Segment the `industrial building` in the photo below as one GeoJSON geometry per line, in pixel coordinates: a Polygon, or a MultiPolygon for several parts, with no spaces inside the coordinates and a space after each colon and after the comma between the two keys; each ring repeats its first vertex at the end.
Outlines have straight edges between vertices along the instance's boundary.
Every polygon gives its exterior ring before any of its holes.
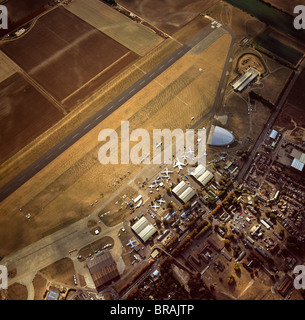
{"type": "Polygon", "coordinates": [[[234,142],[235,139],[232,133],[229,131],[221,127],[212,125],[210,131],[207,142],[208,145],[215,146],[224,146],[229,145],[234,142]]]}
{"type": "Polygon", "coordinates": [[[176,196],[178,199],[184,203],[186,203],[192,199],[195,196],[196,192],[193,188],[190,187],[186,182],[182,181],[176,186],[176,187],[172,189],[172,191],[176,196]]]}
{"type": "Polygon", "coordinates": [[[107,284],[116,279],[120,276],[118,271],[117,268],[116,263],[113,259],[111,253],[108,251],[97,256],[92,259],[88,260],[87,265],[93,281],[98,292],[105,284],[107,284]]]}
{"type": "Polygon", "coordinates": [[[301,172],[303,171],[305,163],[305,153],[294,148],[291,153],[290,156],[293,160],[292,159],[291,167],[301,172]]]}
{"type": "Polygon", "coordinates": [[[251,82],[257,78],[260,74],[258,71],[251,67],[232,85],[232,86],[234,90],[238,92],[242,92],[251,82]]]}
{"type": "Polygon", "coordinates": [[[142,218],[131,227],[132,229],[136,234],[144,243],[152,237],[157,231],[155,227],[143,216],[142,218]]]}
{"type": "Polygon", "coordinates": [[[206,168],[202,165],[200,165],[195,168],[195,169],[191,174],[192,177],[200,184],[204,187],[205,186],[214,178],[214,176],[210,171],[206,170],[206,168]]]}

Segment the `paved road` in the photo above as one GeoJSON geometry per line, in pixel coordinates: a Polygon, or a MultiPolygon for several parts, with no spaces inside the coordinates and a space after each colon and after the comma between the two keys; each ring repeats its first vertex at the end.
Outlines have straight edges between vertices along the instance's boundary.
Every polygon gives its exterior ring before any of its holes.
{"type": "Polygon", "coordinates": [[[15,177],[2,187],[0,189],[0,200],[1,202],[41,170],[82,137],[96,126],[147,85],[178,60],[201,41],[211,33],[217,29],[212,29],[211,24],[198,33],[191,39],[172,54],[166,58],[153,69],[147,73],[130,87],[91,117],[42,156],[30,165],[15,177]]]}

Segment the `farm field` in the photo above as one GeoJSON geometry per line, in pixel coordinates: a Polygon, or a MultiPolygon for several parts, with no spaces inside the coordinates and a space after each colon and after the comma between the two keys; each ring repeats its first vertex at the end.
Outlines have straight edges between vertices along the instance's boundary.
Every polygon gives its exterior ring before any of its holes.
{"type": "Polygon", "coordinates": [[[0,143],[1,147],[0,158],[0,164],[8,159],[14,154],[49,128],[62,118],[63,114],[35,88],[19,73],[15,73],[0,83],[0,122],[1,132],[0,143]]]}
{"type": "MultiPolygon", "coordinates": [[[[129,55],[133,56],[132,60],[138,58],[136,54],[132,53],[126,48],[101,32],[97,30],[62,7],[58,7],[39,18],[36,23],[30,31],[20,38],[14,41],[8,41],[1,45],[0,48],[15,62],[58,100],[62,101],[87,84],[93,78],[99,75],[106,69],[114,68],[118,61],[121,70],[125,66],[130,63],[130,59],[125,59],[129,55]]],[[[108,76],[115,75],[110,72],[108,76]]]]}
{"type": "Polygon", "coordinates": [[[281,39],[276,32],[270,32],[270,30],[266,30],[266,31],[259,35],[255,40],[255,45],[256,45],[260,48],[262,48],[283,59],[287,61],[293,65],[293,66],[297,65],[299,61],[300,61],[304,54],[304,52],[300,51],[297,49],[287,44],[281,39]]]}
{"type": "Polygon", "coordinates": [[[19,70],[18,66],[11,61],[0,49],[0,83],[4,80],[8,78],[16,72],[19,70]]]}
{"type": "Polygon", "coordinates": [[[131,178],[145,165],[101,165],[97,158],[99,149],[101,145],[97,140],[99,131],[103,128],[119,128],[122,120],[130,120],[130,130],[137,128],[144,128],[150,130],[154,128],[188,128],[191,124],[191,117],[198,119],[212,107],[226,57],[232,39],[230,35],[224,34],[204,51],[193,54],[187,54],[174,64],[96,127],[15,192],[13,196],[8,197],[0,205],[2,225],[6,225],[9,220],[12,227],[9,232],[2,229],[0,235],[1,239],[8,239],[1,252],[8,253],[33,242],[48,234],[88,215],[92,210],[90,204],[96,200],[100,203],[104,201],[118,189],[124,181],[117,183],[124,174],[130,173],[126,176],[131,178]],[[30,212],[32,217],[29,223],[24,216],[25,212],[30,212]],[[203,90],[208,87],[214,89],[207,91],[203,90]],[[22,213],[18,212],[21,207],[22,213]]]}
{"type": "Polygon", "coordinates": [[[163,31],[171,35],[176,32],[192,20],[198,15],[219,1],[220,0],[184,0],[180,1],[170,0],[156,0],[158,1],[150,0],[146,1],[138,0],[133,1],[125,0],[118,0],[117,2],[121,5],[142,18],[163,31]]]}
{"type": "Polygon", "coordinates": [[[48,4],[49,0],[33,0],[25,2],[26,1],[13,0],[9,0],[4,4],[9,12],[8,19],[8,30],[0,29],[0,37],[15,29],[24,24],[49,8],[48,4]]]}
{"type": "Polygon", "coordinates": [[[69,4],[66,8],[71,12],[107,35],[130,50],[141,56],[143,56],[152,49],[164,40],[159,36],[144,26],[132,20],[99,0],[75,0],[69,4]]]}

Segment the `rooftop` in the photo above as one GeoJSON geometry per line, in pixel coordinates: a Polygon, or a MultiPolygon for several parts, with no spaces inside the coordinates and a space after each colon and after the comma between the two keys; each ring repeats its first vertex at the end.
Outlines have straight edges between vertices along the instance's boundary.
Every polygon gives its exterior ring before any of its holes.
{"type": "Polygon", "coordinates": [[[157,232],[156,228],[143,216],[142,218],[131,227],[132,229],[143,242],[145,242],[153,235],[157,232]]]}
{"type": "Polygon", "coordinates": [[[207,143],[208,145],[217,146],[223,146],[228,145],[234,142],[234,138],[233,134],[229,131],[221,127],[217,126],[212,126],[210,132],[207,143]]]}
{"type": "Polygon", "coordinates": [[[119,277],[119,273],[117,269],[116,263],[113,259],[111,253],[108,251],[97,256],[92,259],[88,260],[87,265],[88,268],[95,285],[96,289],[98,289],[107,283],[119,277]]]}

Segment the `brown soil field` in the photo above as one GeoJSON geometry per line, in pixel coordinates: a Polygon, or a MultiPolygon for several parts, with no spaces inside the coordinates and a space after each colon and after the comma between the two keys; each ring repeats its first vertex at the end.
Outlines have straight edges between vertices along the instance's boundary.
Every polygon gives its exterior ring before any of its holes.
{"type": "Polygon", "coordinates": [[[37,137],[46,130],[63,117],[62,113],[38,91],[18,73],[15,73],[0,84],[0,126],[1,130],[0,143],[1,148],[0,155],[0,164],[6,160],[37,137]]]}
{"type": "MultiPolygon", "coordinates": [[[[33,28],[27,34],[16,40],[6,42],[0,46],[4,52],[49,92],[60,101],[73,94],[73,92],[80,88],[107,68],[113,68],[118,60],[120,64],[120,69],[127,65],[122,64],[120,59],[129,53],[128,49],[63,8],[58,7],[39,18],[33,28]]],[[[124,62],[130,63],[128,59],[124,62]]]]}
{"type": "Polygon", "coordinates": [[[66,8],[74,14],[115,40],[139,55],[143,56],[160,43],[164,40],[155,33],[146,27],[132,20],[123,14],[120,13],[113,8],[98,0],[73,0],[66,8]]]}
{"type": "Polygon", "coordinates": [[[9,13],[9,22],[14,23],[23,20],[27,17],[30,16],[42,7],[43,7],[48,4],[49,0],[31,0],[26,2],[17,0],[10,0],[4,4],[7,8],[9,13]]]}
{"type": "Polygon", "coordinates": [[[18,66],[13,63],[0,49],[0,82],[1,82],[9,77],[14,73],[18,71],[18,66]]]}
{"type": "Polygon", "coordinates": [[[303,71],[297,80],[288,98],[288,102],[293,105],[297,107],[298,107],[304,111],[305,92],[304,87],[305,89],[305,71],[303,71]]]}
{"type": "Polygon", "coordinates": [[[70,285],[74,285],[73,278],[74,273],[75,275],[75,271],[73,261],[69,258],[64,258],[62,259],[57,261],[41,270],[40,271],[40,272],[43,276],[49,280],[56,280],[56,281],[70,285]]]}
{"type": "Polygon", "coordinates": [[[178,1],[174,0],[145,0],[147,1],[137,0],[133,1],[127,0],[119,0],[116,2],[124,7],[160,29],[165,32],[171,35],[177,31],[192,20],[198,15],[212,6],[220,0],[182,0],[178,1]]]}
{"type": "Polygon", "coordinates": [[[9,13],[8,16],[8,30],[0,29],[0,36],[2,36],[24,24],[49,8],[48,4],[49,0],[36,0],[24,1],[14,0],[10,0],[4,4],[7,8],[9,13]]]}
{"type": "Polygon", "coordinates": [[[28,291],[27,290],[26,286],[23,285],[18,283],[15,283],[8,287],[8,289],[7,294],[8,292],[7,299],[10,300],[27,300],[28,291]]]}

